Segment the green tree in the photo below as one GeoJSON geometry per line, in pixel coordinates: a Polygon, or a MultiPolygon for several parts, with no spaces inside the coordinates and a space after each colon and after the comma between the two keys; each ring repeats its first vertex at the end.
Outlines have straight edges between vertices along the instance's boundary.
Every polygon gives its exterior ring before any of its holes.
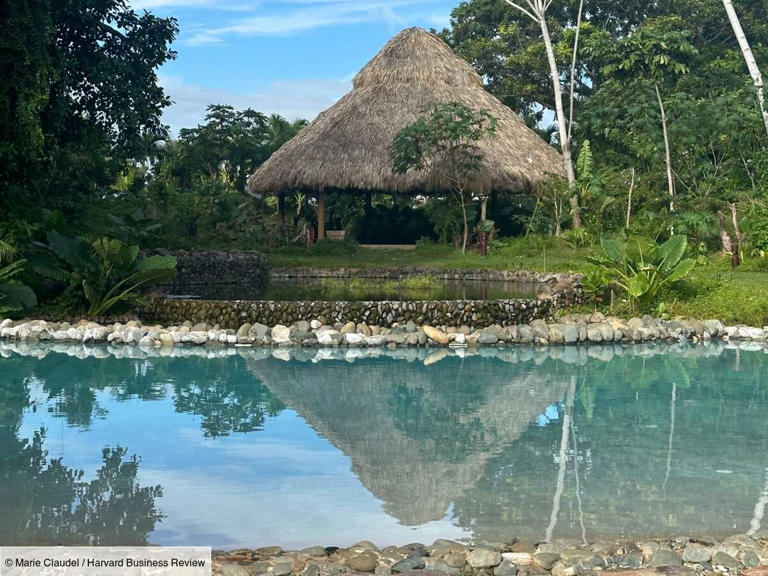
{"type": "Polygon", "coordinates": [[[478,142],[495,134],[497,119],[486,110],[475,111],[461,104],[453,102],[445,104],[432,104],[424,108],[420,117],[413,123],[405,127],[395,136],[392,146],[391,156],[394,172],[404,174],[411,170],[426,171],[452,193],[461,207],[463,219],[463,230],[462,253],[466,251],[469,229],[466,205],[468,200],[467,185],[473,174],[482,168],[484,157],[478,147],[478,142]]]}
{"type": "Polygon", "coordinates": [[[272,153],[271,143],[270,122],[266,116],[249,108],[239,112],[229,105],[212,104],[208,106],[204,123],[192,129],[181,129],[179,137],[182,147],[182,159],[188,184],[196,173],[203,171],[211,179],[221,181],[240,191],[244,190],[246,178],[272,153]]]}
{"type": "Polygon", "coordinates": [[[176,54],[168,48],[177,33],[176,20],[157,17],[149,13],[136,14],[125,0],[1,0],[0,5],[0,71],[4,80],[0,86],[0,211],[26,215],[25,209],[45,203],[64,202],[108,185],[128,159],[143,156],[148,134],[160,134],[164,131],[160,118],[162,109],[171,103],[158,84],[156,69],[176,54]]]}

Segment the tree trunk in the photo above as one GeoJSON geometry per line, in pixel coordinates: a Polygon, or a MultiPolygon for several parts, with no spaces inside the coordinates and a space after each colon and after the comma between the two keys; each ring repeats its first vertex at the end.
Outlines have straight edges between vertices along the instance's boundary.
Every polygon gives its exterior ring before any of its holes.
{"type": "Polygon", "coordinates": [[[468,229],[468,221],[466,207],[463,192],[460,197],[462,211],[464,230],[463,228],[462,250],[462,254],[466,254],[466,248],[468,241],[469,230],[468,229]]]}
{"type": "Polygon", "coordinates": [[[573,228],[582,228],[582,223],[578,197],[575,190],[576,186],[575,174],[573,164],[570,147],[570,141],[563,106],[560,77],[546,20],[546,15],[543,11],[537,14],[545,46],[550,69],[553,86],[556,115],[564,165],[571,194],[570,200],[572,223],[573,228]]]}
{"type": "Polygon", "coordinates": [[[738,244],[743,244],[743,237],[740,228],[738,218],[737,203],[729,203],[729,208],[731,213],[734,230],[738,244]]]}
{"type": "Polygon", "coordinates": [[[662,126],[665,145],[665,151],[667,171],[668,187],[668,191],[670,196],[669,207],[670,213],[674,213],[675,209],[674,196],[675,198],[674,182],[670,148],[667,127],[667,120],[660,89],[656,83],[655,88],[661,115],[662,126]]]}
{"type": "Polygon", "coordinates": [[[487,218],[487,212],[488,196],[484,196],[481,201],[481,207],[480,220],[484,222],[487,218]]]}
{"type": "Polygon", "coordinates": [[[757,94],[757,98],[758,102],[765,126],[766,132],[768,135],[768,111],[765,106],[764,85],[762,76],[738,17],[731,0],[722,0],[731,25],[733,29],[745,60],[757,94]]]}
{"type": "Polygon", "coordinates": [[[574,111],[575,89],[576,68],[577,62],[580,33],[580,28],[582,19],[584,4],[584,0],[580,0],[579,8],[576,25],[574,44],[570,74],[570,102],[569,111],[568,134],[569,144],[572,136],[572,132],[574,111]]]}
{"type": "Polygon", "coordinates": [[[629,189],[627,206],[626,215],[626,219],[625,228],[629,229],[630,227],[631,214],[632,198],[633,191],[635,183],[635,170],[632,166],[631,173],[631,180],[629,189]]]}
{"type": "Polygon", "coordinates": [[[732,240],[726,228],[725,223],[725,217],[721,210],[717,212],[718,224],[719,224],[722,249],[724,253],[733,253],[733,245],[732,240]]]}
{"type": "Polygon", "coordinates": [[[281,192],[278,196],[277,204],[278,210],[278,218],[281,228],[285,228],[285,200],[284,196],[281,192]]]}
{"type": "Polygon", "coordinates": [[[324,190],[320,190],[317,195],[317,239],[319,240],[326,237],[325,217],[326,215],[326,198],[324,190]]]}

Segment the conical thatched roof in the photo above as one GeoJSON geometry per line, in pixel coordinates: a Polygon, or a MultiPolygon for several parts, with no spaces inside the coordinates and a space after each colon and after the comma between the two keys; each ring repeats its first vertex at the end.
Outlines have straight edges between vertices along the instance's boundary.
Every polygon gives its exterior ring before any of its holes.
{"type": "Polygon", "coordinates": [[[396,35],[354,78],[354,89],[323,113],[265,162],[248,181],[251,193],[276,193],[292,189],[354,189],[393,192],[435,191],[442,187],[440,181],[424,173],[412,171],[405,175],[393,174],[391,166],[390,151],[393,138],[402,128],[416,120],[424,106],[433,103],[457,102],[476,110],[486,109],[498,119],[497,133],[479,143],[485,159],[484,166],[468,187],[472,192],[484,194],[493,191],[519,190],[555,174],[562,175],[564,171],[560,155],[521,121],[517,115],[484,89],[481,78],[469,64],[457,56],[441,39],[419,28],[409,28],[396,35]]]}

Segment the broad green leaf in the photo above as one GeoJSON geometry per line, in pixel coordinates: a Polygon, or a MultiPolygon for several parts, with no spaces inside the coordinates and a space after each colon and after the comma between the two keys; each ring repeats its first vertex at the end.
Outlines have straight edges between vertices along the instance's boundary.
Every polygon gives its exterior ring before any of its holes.
{"type": "Polygon", "coordinates": [[[659,263],[664,262],[664,270],[671,270],[680,260],[684,254],[687,246],[687,240],[685,236],[681,235],[677,235],[672,237],[663,244],[658,247],[656,252],[659,263]]]}
{"type": "Polygon", "coordinates": [[[37,298],[33,290],[27,286],[16,281],[6,283],[0,284],[0,308],[4,308],[6,312],[11,311],[19,311],[37,306],[37,298]]]}
{"type": "Polygon", "coordinates": [[[98,268],[98,264],[95,252],[91,246],[83,238],[70,238],[62,235],[55,231],[51,231],[48,235],[49,246],[54,253],[71,267],[77,270],[93,270],[98,268]]]}
{"type": "Polygon", "coordinates": [[[670,273],[663,281],[665,283],[669,283],[677,281],[685,277],[692,271],[696,264],[696,261],[693,259],[687,259],[680,262],[670,273]]]}
{"type": "Polygon", "coordinates": [[[642,275],[638,275],[631,278],[627,284],[627,290],[630,296],[636,298],[640,298],[646,294],[649,288],[649,284],[647,279],[642,275]]]}
{"type": "Polygon", "coordinates": [[[621,243],[615,240],[606,238],[601,238],[601,245],[605,255],[612,263],[621,263],[623,260],[623,251],[621,243]]]}
{"type": "Polygon", "coordinates": [[[69,277],[69,272],[62,267],[62,261],[53,254],[49,252],[40,252],[29,255],[27,259],[27,268],[43,277],[59,281],[66,281],[69,277]]]}
{"type": "Polygon", "coordinates": [[[177,264],[177,259],[173,256],[168,256],[154,255],[142,259],[137,263],[136,268],[137,271],[143,271],[159,269],[170,269],[175,271],[177,264]]]}

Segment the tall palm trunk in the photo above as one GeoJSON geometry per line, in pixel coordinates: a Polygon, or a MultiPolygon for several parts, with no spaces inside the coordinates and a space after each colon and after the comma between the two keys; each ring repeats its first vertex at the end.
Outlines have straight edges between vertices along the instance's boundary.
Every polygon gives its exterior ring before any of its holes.
{"type": "Polygon", "coordinates": [[[582,222],[578,196],[576,190],[576,180],[570,146],[569,130],[564,111],[560,78],[546,19],[546,13],[549,3],[544,0],[525,0],[526,8],[512,0],[505,0],[506,3],[519,10],[525,15],[539,24],[544,42],[552,80],[556,117],[558,125],[559,138],[561,145],[563,162],[569,186],[572,224],[573,228],[582,228],[582,222]]]}
{"type": "Polygon", "coordinates": [[[661,118],[665,147],[665,151],[668,185],[668,192],[670,197],[669,204],[670,213],[675,213],[675,204],[674,200],[675,196],[674,179],[671,158],[671,154],[667,126],[667,120],[664,106],[660,90],[657,83],[655,85],[655,89],[661,114],[661,118]]]}
{"type": "Polygon", "coordinates": [[[768,111],[765,106],[764,87],[763,78],[741,25],[737,14],[731,0],[723,0],[724,6],[752,78],[756,90],[758,103],[764,122],[767,135],[768,133],[768,111]]]}
{"type": "Polygon", "coordinates": [[[578,197],[575,190],[576,186],[575,174],[570,146],[570,140],[563,105],[559,71],[557,66],[546,19],[546,14],[542,12],[538,15],[544,41],[552,79],[558,129],[562,152],[563,161],[571,194],[570,202],[571,210],[572,227],[576,229],[582,227],[581,211],[578,202],[578,197]]]}

